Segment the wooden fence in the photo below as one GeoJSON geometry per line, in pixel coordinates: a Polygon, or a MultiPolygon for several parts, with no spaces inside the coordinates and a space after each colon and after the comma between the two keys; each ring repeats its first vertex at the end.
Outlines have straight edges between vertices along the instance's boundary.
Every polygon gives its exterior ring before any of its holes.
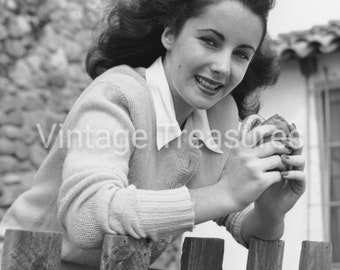
{"type": "MultiPolygon", "coordinates": [[[[38,232],[15,230],[7,230],[6,232],[2,256],[1,270],[23,269],[38,270],[60,270],[61,264],[60,256],[61,254],[61,233],[50,232],[38,232]]],[[[149,266],[149,262],[151,251],[151,243],[145,239],[139,240],[126,236],[120,236],[106,235],[103,245],[100,270],[152,270],[149,266]]],[[[181,270],[222,270],[222,263],[224,251],[224,240],[213,238],[193,238],[187,237],[184,241],[182,250],[181,265],[181,270]]],[[[278,270],[282,269],[282,263],[284,248],[284,242],[280,240],[276,241],[264,241],[256,239],[251,239],[246,270],[278,270]]],[[[303,241],[301,250],[299,270],[331,270],[332,264],[332,248],[330,243],[322,242],[303,241]]]]}

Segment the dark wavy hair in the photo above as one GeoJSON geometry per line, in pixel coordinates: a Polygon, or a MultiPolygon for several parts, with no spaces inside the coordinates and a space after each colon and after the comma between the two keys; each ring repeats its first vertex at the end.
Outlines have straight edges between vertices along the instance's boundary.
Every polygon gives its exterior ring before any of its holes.
{"type": "MultiPolygon", "coordinates": [[[[90,48],[86,58],[86,70],[92,80],[108,69],[115,66],[124,64],[134,67],[148,67],[160,56],[164,56],[166,51],[161,42],[161,36],[166,26],[171,26],[176,36],[180,32],[187,19],[197,16],[204,12],[205,7],[227,0],[118,0],[118,2],[111,7],[101,22],[101,33],[97,39],[90,48]]],[[[232,94],[237,104],[240,119],[244,119],[248,115],[259,111],[260,105],[258,93],[258,89],[275,83],[278,76],[278,67],[276,55],[269,47],[270,39],[266,38],[267,32],[267,19],[269,10],[274,6],[274,0],[237,0],[259,17],[263,24],[263,33],[260,44],[252,60],[242,81],[232,92],[232,94]]]]}

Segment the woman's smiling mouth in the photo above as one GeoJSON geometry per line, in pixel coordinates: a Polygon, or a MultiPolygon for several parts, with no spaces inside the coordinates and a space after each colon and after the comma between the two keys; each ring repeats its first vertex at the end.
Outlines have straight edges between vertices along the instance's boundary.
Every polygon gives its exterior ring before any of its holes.
{"type": "Polygon", "coordinates": [[[197,83],[198,83],[200,87],[201,85],[201,89],[205,90],[204,92],[210,95],[213,95],[217,93],[224,85],[220,83],[214,81],[205,77],[199,76],[195,76],[195,79],[197,83]]]}

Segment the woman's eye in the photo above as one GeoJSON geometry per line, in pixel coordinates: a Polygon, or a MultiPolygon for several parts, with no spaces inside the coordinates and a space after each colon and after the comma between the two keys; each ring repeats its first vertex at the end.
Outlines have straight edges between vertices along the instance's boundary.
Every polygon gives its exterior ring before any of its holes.
{"type": "Polygon", "coordinates": [[[207,37],[201,37],[200,39],[207,45],[210,47],[216,47],[216,43],[214,39],[207,37]]]}
{"type": "Polygon", "coordinates": [[[249,60],[250,58],[249,54],[247,52],[243,51],[237,51],[236,53],[237,57],[238,57],[243,60],[249,60]]]}

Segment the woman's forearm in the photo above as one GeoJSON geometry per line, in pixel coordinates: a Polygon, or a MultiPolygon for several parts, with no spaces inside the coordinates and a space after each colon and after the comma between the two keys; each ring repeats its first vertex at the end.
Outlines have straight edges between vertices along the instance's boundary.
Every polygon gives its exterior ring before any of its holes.
{"type": "Polygon", "coordinates": [[[254,237],[264,240],[277,240],[281,238],[283,234],[284,230],[284,216],[278,218],[274,218],[254,208],[245,216],[242,222],[241,229],[241,233],[243,238],[245,242],[249,243],[250,239],[254,237]]]}
{"type": "Polygon", "coordinates": [[[195,215],[195,224],[197,224],[218,218],[226,215],[235,211],[235,206],[231,199],[226,196],[222,189],[219,189],[216,184],[211,186],[201,187],[202,188],[189,189],[195,215]]]}

